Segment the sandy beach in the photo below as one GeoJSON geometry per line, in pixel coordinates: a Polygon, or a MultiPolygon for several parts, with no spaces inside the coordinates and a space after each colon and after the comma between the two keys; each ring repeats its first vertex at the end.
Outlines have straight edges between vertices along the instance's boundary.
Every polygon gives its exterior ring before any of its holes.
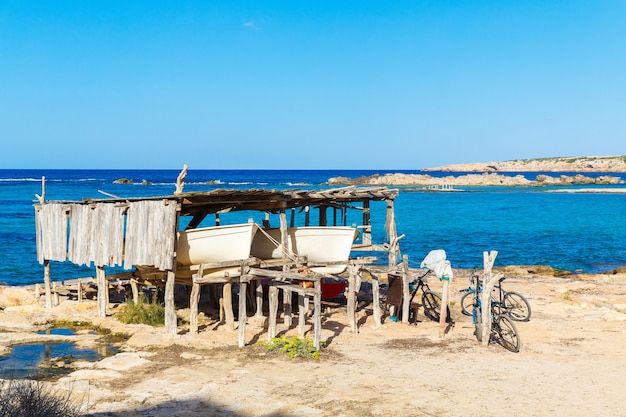
{"type": "MultiPolygon", "coordinates": [[[[507,275],[506,288],[526,294],[534,311],[530,322],[517,324],[523,343],[520,353],[512,353],[495,344],[484,347],[474,339],[472,319],[459,313],[460,289],[468,286],[468,271],[455,271],[451,307],[455,325],[443,339],[438,336],[439,326],[420,314],[418,323],[410,325],[385,321],[383,327],[375,328],[367,292],[360,294],[359,334],[350,333],[344,306],[330,303],[324,307],[322,338],[325,344],[319,360],[289,359],[285,356],[268,352],[256,342],[266,340],[265,329],[249,325],[247,348],[237,349],[237,332],[229,331],[217,322],[206,319],[199,336],[187,335],[183,326],[177,336],[167,335],[164,329],[141,325],[123,325],[113,318],[97,319],[95,302],[64,301],[49,314],[40,303],[15,299],[0,312],[0,327],[10,333],[0,333],[0,344],[6,353],[8,346],[21,340],[37,340],[32,331],[43,321],[57,319],[83,320],[119,332],[132,334],[119,353],[97,363],[81,362],[72,364],[74,371],[52,383],[58,389],[71,391],[73,396],[83,403],[83,412],[96,416],[337,416],[626,416],[626,406],[621,399],[626,391],[626,274],[586,275],[559,277],[526,272],[523,267],[507,275]]],[[[295,335],[295,325],[290,329],[279,327],[280,334],[295,335]]],[[[4,288],[3,299],[6,305],[12,290],[4,288]]],[[[74,336],[88,345],[90,336],[74,336]]],[[[430,278],[431,287],[438,288],[438,279],[430,278]]]]}

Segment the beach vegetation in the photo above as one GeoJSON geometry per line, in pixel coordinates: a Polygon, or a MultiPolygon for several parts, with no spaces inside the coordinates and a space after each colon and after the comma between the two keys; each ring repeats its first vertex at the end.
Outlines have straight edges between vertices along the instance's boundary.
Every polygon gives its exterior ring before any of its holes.
{"type": "Polygon", "coordinates": [[[265,347],[267,351],[276,351],[284,353],[291,359],[298,357],[301,358],[311,358],[318,361],[320,356],[320,351],[314,347],[313,341],[309,338],[303,338],[296,336],[291,337],[283,336],[273,338],[270,342],[258,342],[265,347]]]}
{"type": "MultiPolygon", "coordinates": [[[[127,324],[145,324],[153,326],[163,326],[165,323],[165,309],[164,304],[158,301],[156,297],[152,297],[152,301],[148,301],[146,294],[142,292],[137,303],[130,299],[127,302],[114,316],[121,322],[127,324]]],[[[183,320],[179,317],[177,317],[178,324],[182,324],[183,320]]]]}
{"type": "Polygon", "coordinates": [[[0,380],[0,416],[15,417],[27,416],[32,417],[72,417],[82,415],[81,410],[81,404],[73,402],[71,398],[72,391],[62,392],[45,383],[46,382],[26,379],[8,379],[4,380],[0,380]]]}
{"type": "Polygon", "coordinates": [[[568,290],[568,291],[565,292],[563,298],[568,301],[573,301],[572,294],[572,292],[568,290]]]}

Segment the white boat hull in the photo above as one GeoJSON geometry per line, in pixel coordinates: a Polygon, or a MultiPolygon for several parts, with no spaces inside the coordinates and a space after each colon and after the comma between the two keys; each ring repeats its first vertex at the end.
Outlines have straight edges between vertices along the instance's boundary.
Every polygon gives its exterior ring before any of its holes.
{"type": "Polygon", "coordinates": [[[183,265],[195,265],[204,263],[221,262],[247,259],[250,255],[252,241],[258,227],[253,223],[244,223],[246,224],[228,225],[187,230],[180,233],[178,241],[177,258],[177,262],[183,265]]]}
{"type": "MultiPolygon", "coordinates": [[[[329,274],[341,274],[346,268],[353,242],[356,235],[356,230],[350,227],[338,226],[305,227],[289,228],[287,232],[288,238],[287,247],[289,252],[299,256],[307,256],[309,263],[347,262],[344,264],[333,265],[310,268],[315,272],[329,274]]],[[[257,232],[252,243],[251,255],[263,259],[282,259],[282,251],[272,240],[281,243],[281,229],[262,229],[257,232]],[[266,232],[272,239],[268,238],[265,234],[266,232]]]]}

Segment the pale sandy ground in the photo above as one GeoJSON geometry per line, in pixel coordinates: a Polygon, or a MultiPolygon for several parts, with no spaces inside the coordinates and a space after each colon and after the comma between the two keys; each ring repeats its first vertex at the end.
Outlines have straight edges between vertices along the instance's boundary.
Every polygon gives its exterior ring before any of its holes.
{"type": "MultiPolygon", "coordinates": [[[[166,336],[163,329],[121,325],[113,319],[96,320],[93,303],[64,302],[47,318],[62,317],[89,320],[117,331],[133,332],[134,336],[122,347],[124,352],[95,364],[83,363],[79,369],[53,383],[60,389],[71,388],[73,395],[85,402],[84,411],[95,416],[484,416],[626,416],[626,275],[603,275],[568,278],[534,275],[510,276],[506,282],[507,288],[527,295],[533,309],[532,321],[518,324],[523,344],[520,353],[512,353],[497,345],[482,346],[474,339],[471,318],[459,314],[459,289],[467,286],[467,272],[461,271],[455,275],[452,310],[457,325],[441,340],[438,324],[424,319],[415,326],[386,321],[382,328],[374,328],[370,309],[364,301],[359,313],[360,332],[356,335],[349,332],[344,308],[329,308],[324,312],[322,338],[327,344],[319,361],[291,359],[266,353],[255,341],[267,339],[263,329],[250,327],[248,347],[237,349],[237,334],[210,322],[199,336],[166,336]]],[[[0,328],[11,329],[12,333],[0,333],[0,344],[5,345],[31,335],[29,326],[47,316],[40,306],[8,307],[0,313],[0,328]]],[[[436,290],[441,286],[435,278],[430,283],[436,290]]]]}

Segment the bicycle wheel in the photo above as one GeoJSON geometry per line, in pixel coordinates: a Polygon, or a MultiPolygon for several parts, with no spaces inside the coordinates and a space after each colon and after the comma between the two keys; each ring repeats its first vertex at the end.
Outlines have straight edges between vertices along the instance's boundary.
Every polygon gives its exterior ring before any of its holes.
{"type": "MultiPolygon", "coordinates": [[[[440,320],[440,314],[442,301],[441,297],[438,293],[428,290],[423,293],[422,298],[422,302],[425,316],[430,319],[437,322],[440,320]]],[[[446,322],[451,322],[450,310],[447,306],[446,315],[446,322]]]]}
{"type": "Polygon", "coordinates": [[[508,315],[499,315],[493,320],[492,332],[496,337],[498,343],[511,352],[519,352],[521,344],[521,341],[515,325],[508,315]]]}
{"type": "Polygon", "coordinates": [[[514,291],[509,291],[504,293],[503,301],[504,305],[507,309],[509,315],[512,320],[525,322],[530,320],[531,314],[531,309],[530,305],[524,296],[514,291]]]}
{"type": "Polygon", "coordinates": [[[469,316],[472,316],[472,314],[475,298],[475,292],[466,292],[461,299],[461,308],[462,314],[469,316]]]}
{"type": "Polygon", "coordinates": [[[482,340],[482,327],[483,329],[482,320],[482,313],[480,305],[476,304],[473,307],[472,315],[474,324],[475,324],[475,330],[474,334],[477,340],[477,341],[481,342],[482,340]]]}

